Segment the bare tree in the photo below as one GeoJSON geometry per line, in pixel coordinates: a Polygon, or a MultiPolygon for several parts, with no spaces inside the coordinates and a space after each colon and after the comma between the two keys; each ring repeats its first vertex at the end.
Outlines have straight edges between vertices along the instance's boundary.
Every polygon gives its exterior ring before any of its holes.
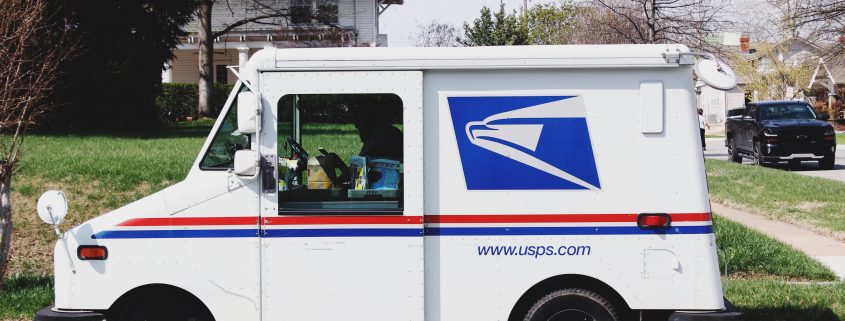
{"type": "Polygon", "coordinates": [[[421,24],[417,26],[417,31],[413,36],[414,44],[418,47],[456,47],[461,45],[458,41],[459,35],[458,29],[453,25],[446,23],[440,23],[436,21],[433,21],[427,25],[423,25],[421,24]]]}
{"type": "Polygon", "coordinates": [[[619,18],[612,21],[615,22],[606,29],[616,33],[630,43],[682,43],[694,49],[713,51],[720,49],[718,45],[710,41],[710,37],[727,26],[729,22],[723,14],[722,6],[718,6],[711,0],[593,0],[594,5],[619,18]]]}
{"type": "Polygon", "coordinates": [[[845,1],[839,0],[770,0],[782,5],[787,4],[791,9],[787,18],[790,23],[798,30],[812,35],[813,40],[826,40],[832,43],[825,55],[828,60],[836,60],[841,61],[845,60],[845,41],[841,38],[845,33],[845,1]]]}
{"type": "Polygon", "coordinates": [[[28,129],[35,124],[48,109],[48,99],[59,73],[58,67],[73,54],[72,42],[67,40],[66,26],[56,17],[56,4],[48,0],[2,0],[0,4],[0,67],[0,107],[0,281],[3,278],[10,248],[12,229],[12,205],[10,201],[10,192],[11,179],[22,156],[22,146],[28,129]]]}
{"type": "MultiPolygon", "coordinates": [[[[276,26],[281,29],[290,19],[292,13],[289,7],[284,6],[282,1],[278,0],[199,0],[197,10],[199,59],[198,60],[199,73],[198,88],[198,117],[209,116],[213,113],[210,105],[213,89],[213,47],[214,39],[225,35],[236,28],[249,24],[276,26]],[[244,18],[226,23],[220,31],[212,32],[212,15],[213,9],[216,4],[226,5],[228,10],[232,15],[244,13],[244,18]]],[[[305,13],[296,13],[302,15],[332,29],[339,29],[336,23],[332,22],[331,18],[315,12],[305,13]]]]}

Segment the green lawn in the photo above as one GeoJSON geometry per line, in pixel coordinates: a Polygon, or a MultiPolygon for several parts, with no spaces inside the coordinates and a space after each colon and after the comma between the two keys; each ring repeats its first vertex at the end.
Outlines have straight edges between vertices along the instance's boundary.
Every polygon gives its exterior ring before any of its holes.
{"type": "Polygon", "coordinates": [[[836,279],[835,275],[830,269],[801,252],[790,247],[785,244],[744,226],[714,215],[714,227],[720,260],[720,269],[724,273],[725,262],[727,262],[728,276],[733,277],[748,278],[752,277],[783,280],[832,281],[836,279]]]}
{"type": "Polygon", "coordinates": [[[707,159],[706,166],[711,200],[744,210],[818,231],[845,240],[845,183],[827,179],[805,176],[778,169],[756,166],[742,165],[725,161],[707,159]]]}
{"type": "Polygon", "coordinates": [[[744,279],[728,279],[727,297],[737,308],[745,312],[745,321],[836,321],[845,320],[845,283],[823,284],[792,284],[781,281],[744,279]]]}
{"type": "Polygon", "coordinates": [[[837,144],[845,144],[845,134],[839,133],[841,134],[836,134],[836,138],[837,144]]]}

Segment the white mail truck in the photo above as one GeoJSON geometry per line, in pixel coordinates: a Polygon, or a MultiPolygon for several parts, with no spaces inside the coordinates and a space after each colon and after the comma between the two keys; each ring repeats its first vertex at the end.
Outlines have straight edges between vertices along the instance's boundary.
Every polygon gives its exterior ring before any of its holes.
{"type": "MultiPolygon", "coordinates": [[[[729,86],[734,76],[722,63],[679,45],[615,45],[452,48],[394,48],[264,49],[255,53],[244,67],[231,69],[239,79],[184,181],[60,233],[55,248],[55,304],[36,313],[36,320],[370,320],[374,321],[577,320],[739,320],[739,313],[725,309],[696,115],[692,73],[716,85],[729,86]]],[[[62,192],[47,192],[38,203],[41,218],[56,226],[67,213],[62,192]]]]}

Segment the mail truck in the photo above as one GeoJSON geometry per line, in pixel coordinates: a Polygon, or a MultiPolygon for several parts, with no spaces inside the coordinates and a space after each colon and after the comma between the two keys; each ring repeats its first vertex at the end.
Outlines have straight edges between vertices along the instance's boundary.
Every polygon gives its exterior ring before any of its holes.
{"type": "MultiPolygon", "coordinates": [[[[615,45],[458,48],[394,48],[264,49],[255,53],[244,67],[231,69],[239,79],[184,180],[151,195],[61,232],[55,247],[55,304],[38,312],[37,320],[383,320],[475,321],[480,320],[736,320],[739,314],[725,308],[694,103],[693,69],[698,68],[705,79],[731,82],[723,64],[680,45],[615,45]]],[[[51,225],[62,221],[66,207],[61,192],[46,193],[38,212],[51,225]]]]}

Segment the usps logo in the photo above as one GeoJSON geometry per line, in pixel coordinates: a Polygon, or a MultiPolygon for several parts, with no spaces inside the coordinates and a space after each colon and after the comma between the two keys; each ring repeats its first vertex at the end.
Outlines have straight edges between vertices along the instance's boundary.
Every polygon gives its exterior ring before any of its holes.
{"type": "Polygon", "coordinates": [[[581,96],[513,96],[453,97],[446,96],[452,120],[466,183],[469,190],[597,190],[601,188],[587,124],[585,106],[581,96]]]}

